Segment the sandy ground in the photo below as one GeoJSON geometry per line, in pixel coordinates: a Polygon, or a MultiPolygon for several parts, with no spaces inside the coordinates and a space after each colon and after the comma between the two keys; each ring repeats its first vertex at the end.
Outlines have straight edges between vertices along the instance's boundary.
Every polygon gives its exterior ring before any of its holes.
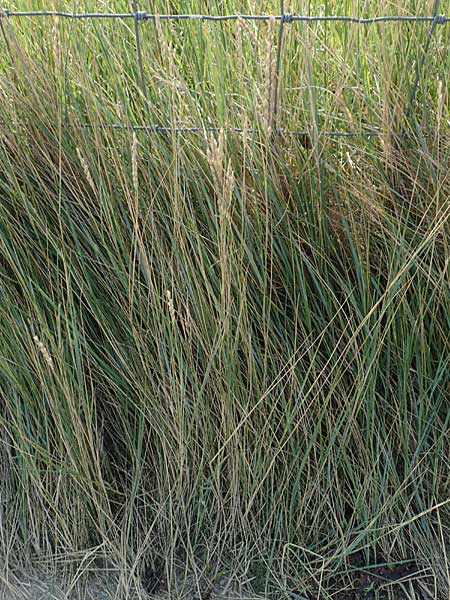
{"type": "MultiPolygon", "coordinates": [[[[268,600],[264,597],[250,592],[249,587],[227,578],[220,579],[214,588],[206,588],[200,589],[187,577],[180,578],[169,592],[162,589],[152,594],[148,593],[140,587],[130,585],[116,576],[99,572],[70,579],[53,574],[44,575],[16,570],[5,573],[0,571],[0,600],[268,600]]],[[[438,597],[432,587],[423,584],[415,585],[405,583],[401,588],[396,587],[380,595],[363,593],[351,594],[345,593],[335,596],[336,600],[388,599],[393,600],[434,600],[438,597]]],[[[292,594],[292,600],[307,600],[302,596],[292,594]]]]}
{"type": "Polygon", "coordinates": [[[264,600],[261,596],[257,596],[228,580],[221,579],[213,589],[199,590],[194,584],[185,578],[170,592],[161,590],[153,594],[148,594],[142,589],[127,585],[117,577],[104,575],[99,573],[67,580],[53,574],[43,575],[18,570],[14,572],[0,573],[0,600],[179,600],[264,600]]]}

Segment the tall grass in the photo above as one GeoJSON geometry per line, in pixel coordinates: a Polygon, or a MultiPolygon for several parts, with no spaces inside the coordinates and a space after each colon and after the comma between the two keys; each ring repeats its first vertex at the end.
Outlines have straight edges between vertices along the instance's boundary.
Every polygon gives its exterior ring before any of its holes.
{"type": "MultiPolygon", "coordinates": [[[[388,24],[365,27],[334,24],[285,26],[278,127],[311,131],[310,141],[270,137],[277,24],[271,23],[142,22],[140,26],[146,93],[142,93],[132,21],[85,21],[1,19],[0,70],[0,228],[1,550],[5,565],[46,563],[81,568],[93,558],[106,557],[121,573],[119,593],[148,565],[165,565],[170,586],[180,566],[202,583],[224,571],[252,581],[256,590],[278,598],[316,597],[351,588],[357,569],[416,561],[423,586],[437,599],[448,596],[449,482],[449,210],[449,27],[437,27],[410,121],[404,119],[408,98],[429,25],[388,24]],[[257,127],[259,134],[150,134],[102,127],[110,123],[257,127]],[[318,135],[319,130],[374,130],[381,130],[380,138],[329,139],[318,135]],[[391,135],[405,127],[413,134],[406,140],[391,135]]],[[[357,15],[430,13],[432,2],[329,2],[291,2],[286,11],[357,15]]],[[[277,12],[277,2],[158,1],[151,4],[154,12],[277,12]]],[[[93,9],[94,2],[54,2],[52,8],[93,9]]],[[[127,2],[94,3],[101,10],[130,10],[127,2]]],[[[41,8],[40,2],[22,1],[16,9],[41,8]]]]}

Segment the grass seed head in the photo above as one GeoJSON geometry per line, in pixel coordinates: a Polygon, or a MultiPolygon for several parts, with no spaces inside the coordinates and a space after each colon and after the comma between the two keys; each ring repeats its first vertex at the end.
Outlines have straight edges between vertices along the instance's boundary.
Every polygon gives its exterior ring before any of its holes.
{"type": "Polygon", "coordinates": [[[81,152],[79,148],[77,146],[76,150],[78,158],[82,166],[86,179],[88,182],[93,191],[96,192],[96,188],[88,165],[87,162],[81,152]]]}
{"type": "Polygon", "coordinates": [[[212,135],[207,152],[207,157],[209,165],[212,171],[215,182],[220,189],[224,183],[224,171],[223,167],[224,159],[224,130],[221,128],[218,141],[212,135]]]}
{"type": "Polygon", "coordinates": [[[132,147],[132,175],[134,190],[137,195],[138,193],[138,160],[137,151],[138,153],[137,144],[138,146],[137,140],[137,136],[135,132],[133,132],[132,147]]]}
{"type": "Polygon", "coordinates": [[[172,295],[170,290],[167,290],[166,293],[167,302],[170,316],[173,324],[174,322],[175,324],[176,316],[173,299],[172,295]]]}
{"type": "Polygon", "coordinates": [[[39,351],[43,357],[45,361],[51,370],[54,371],[54,367],[53,360],[47,348],[37,335],[33,335],[33,339],[39,351]]]}

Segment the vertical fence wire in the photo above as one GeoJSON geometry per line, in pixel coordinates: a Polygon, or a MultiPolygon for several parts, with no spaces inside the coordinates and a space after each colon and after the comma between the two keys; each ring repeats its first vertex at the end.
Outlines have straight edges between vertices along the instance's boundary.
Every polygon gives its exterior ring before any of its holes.
{"type": "Polygon", "coordinates": [[[438,24],[441,23],[441,17],[438,13],[440,2],[440,0],[434,0],[434,3],[432,15],[433,19],[431,27],[428,33],[422,54],[416,70],[416,75],[409,99],[406,111],[406,118],[409,119],[417,93],[426,58],[429,51],[432,38],[438,24]]]}
{"type": "Polygon", "coordinates": [[[146,13],[140,12],[138,8],[137,0],[132,0],[132,5],[134,13],[134,23],[136,46],[136,52],[139,70],[140,84],[144,98],[146,102],[146,106],[147,114],[149,114],[149,100],[143,63],[141,43],[140,33],[139,26],[139,21],[144,18],[146,13]]]}
{"type": "Polygon", "coordinates": [[[0,12],[0,27],[3,39],[9,56],[12,58],[11,50],[10,47],[6,32],[4,27],[3,20],[6,19],[6,15],[1,11],[0,12]]]}
{"type": "Polygon", "coordinates": [[[278,128],[279,94],[282,58],[282,48],[284,28],[285,23],[289,21],[291,15],[285,13],[285,5],[284,0],[280,0],[280,16],[281,16],[278,36],[277,51],[275,74],[274,104],[272,108],[273,112],[273,118],[274,130],[277,132],[278,128]]]}

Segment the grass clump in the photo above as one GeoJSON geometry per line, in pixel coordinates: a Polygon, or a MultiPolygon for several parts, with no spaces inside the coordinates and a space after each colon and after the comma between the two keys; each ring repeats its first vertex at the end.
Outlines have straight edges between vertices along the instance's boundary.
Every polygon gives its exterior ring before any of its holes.
{"type": "MultiPolygon", "coordinates": [[[[122,592],[149,569],[165,569],[169,588],[180,571],[211,585],[223,571],[252,581],[256,591],[272,597],[305,598],[357,593],[374,585],[377,593],[445,598],[448,593],[449,388],[449,178],[448,27],[437,28],[410,121],[404,120],[408,94],[428,29],[414,24],[355,27],[339,24],[285,26],[279,127],[310,131],[309,138],[270,137],[273,115],[273,60],[279,26],[273,23],[152,22],[140,24],[145,90],[136,60],[133,21],[1,20],[0,113],[0,237],[1,543],[5,565],[40,561],[80,568],[106,557],[119,571],[122,592]],[[106,127],[114,123],[170,126],[219,125],[219,133],[159,134],[106,127]],[[379,130],[379,138],[327,138],[321,130],[369,130],[379,130]],[[231,127],[255,128],[259,134],[231,132],[231,127]],[[407,140],[392,134],[408,126],[407,140]]],[[[376,9],[339,1],[326,3],[328,14],[422,14],[416,2],[378,2],[376,9]]],[[[155,12],[205,12],[201,2],[156,2],[155,12]]],[[[240,12],[278,12],[273,2],[240,4],[240,12]]],[[[209,12],[235,12],[233,2],[211,2],[209,12]]],[[[128,11],[127,3],[116,1],[107,10],[128,11]]],[[[71,3],[71,10],[84,9],[89,3],[71,3]]]]}

